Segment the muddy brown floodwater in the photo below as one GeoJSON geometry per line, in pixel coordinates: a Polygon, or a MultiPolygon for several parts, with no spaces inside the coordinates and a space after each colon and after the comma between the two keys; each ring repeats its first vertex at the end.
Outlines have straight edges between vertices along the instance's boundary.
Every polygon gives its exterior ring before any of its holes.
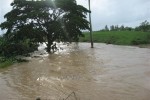
{"type": "MultiPolygon", "coordinates": [[[[75,96],[77,97],[77,100],[150,100],[150,49],[146,48],[141,48],[129,46],[121,46],[101,44],[95,44],[95,48],[91,49],[90,44],[86,43],[82,43],[76,44],[74,43],[69,46],[61,45],[60,44],[61,50],[53,54],[47,55],[41,47],[39,49],[40,51],[33,54],[35,57],[27,58],[31,60],[28,62],[19,64],[15,64],[12,66],[4,69],[0,69],[0,100],[34,100],[39,97],[43,100],[62,100],[66,98],[70,93],[75,92],[75,96]],[[37,54],[44,53],[44,55],[39,55],[37,54]],[[40,57],[36,57],[37,55],[40,57]]],[[[66,100],[76,100],[72,95],[66,100]]]]}

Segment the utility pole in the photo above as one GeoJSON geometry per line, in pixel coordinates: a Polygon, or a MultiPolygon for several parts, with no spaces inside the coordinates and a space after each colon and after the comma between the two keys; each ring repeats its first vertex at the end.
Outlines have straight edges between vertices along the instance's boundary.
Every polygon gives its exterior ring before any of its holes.
{"type": "Polygon", "coordinates": [[[89,12],[90,10],[89,15],[90,28],[90,38],[91,44],[91,48],[94,48],[93,43],[92,28],[91,17],[91,5],[90,0],[88,0],[89,6],[89,12]]]}

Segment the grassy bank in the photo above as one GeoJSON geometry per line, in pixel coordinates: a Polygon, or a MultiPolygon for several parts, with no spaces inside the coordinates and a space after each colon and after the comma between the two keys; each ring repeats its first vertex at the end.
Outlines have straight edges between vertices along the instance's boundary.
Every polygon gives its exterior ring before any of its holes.
{"type": "Polygon", "coordinates": [[[1,57],[0,60],[0,68],[4,68],[9,66],[11,65],[16,61],[11,58],[8,59],[4,58],[1,57]]]}
{"type": "Polygon", "coordinates": [[[0,68],[5,68],[10,66],[14,64],[15,63],[27,62],[28,60],[21,58],[12,57],[10,58],[0,57],[0,68]]]}
{"type": "MultiPolygon", "coordinates": [[[[149,44],[150,42],[150,32],[146,32],[134,31],[105,31],[103,32],[93,32],[93,41],[99,43],[117,44],[118,45],[134,45],[145,44],[149,44]]],[[[80,38],[80,42],[90,42],[90,37],[89,33],[85,33],[84,32],[85,36],[86,37],[80,38]]]]}
{"type": "Polygon", "coordinates": [[[10,61],[6,61],[1,63],[0,64],[0,68],[5,68],[12,65],[14,63],[10,61]]]}

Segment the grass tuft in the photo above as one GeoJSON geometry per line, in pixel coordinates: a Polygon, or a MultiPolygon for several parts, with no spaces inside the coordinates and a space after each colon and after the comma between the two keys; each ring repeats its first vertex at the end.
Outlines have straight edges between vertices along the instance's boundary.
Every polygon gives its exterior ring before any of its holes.
{"type": "Polygon", "coordinates": [[[15,61],[10,60],[6,60],[2,62],[0,62],[0,68],[5,68],[12,65],[14,62],[15,61]]]}

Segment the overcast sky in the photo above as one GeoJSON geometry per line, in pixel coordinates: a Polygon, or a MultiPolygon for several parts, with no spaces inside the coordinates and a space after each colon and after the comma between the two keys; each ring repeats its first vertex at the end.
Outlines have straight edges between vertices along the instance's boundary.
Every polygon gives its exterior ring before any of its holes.
{"type": "MultiPolygon", "coordinates": [[[[92,21],[93,30],[99,30],[105,27],[105,25],[109,25],[107,26],[114,25],[122,25],[134,27],[138,25],[142,22],[146,20],[150,21],[150,0],[91,0],[92,19],[92,21]]],[[[13,1],[11,0],[0,0],[0,23],[4,21],[3,17],[7,12],[11,10],[10,3],[13,1]]],[[[77,0],[77,3],[84,6],[84,7],[88,8],[88,0],[77,0]]]]}

